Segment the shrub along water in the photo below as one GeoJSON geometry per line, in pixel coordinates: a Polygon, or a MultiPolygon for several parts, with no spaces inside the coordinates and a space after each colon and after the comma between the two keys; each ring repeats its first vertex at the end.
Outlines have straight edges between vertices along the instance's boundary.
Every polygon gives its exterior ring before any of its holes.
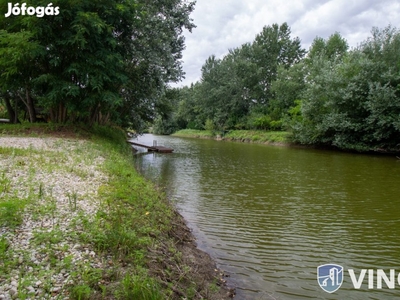
{"type": "Polygon", "coordinates": [[[163,124],[156,133],[169,134],[171,129],[242,130],[284,130],[292,133],[292,141],[304,145],[328,147],[361,152],[373,151],[391,153],[400,151],[400,30],[389,25],[384,29],[373,28],[370,36],[364,41],[359,42],[357,47],[350,49],[346,40],[337,32],[326,39],[316,36],[306,55],[298,38],[292,38],[289,26],[285,23],[265,27],[252,43],[247,43],[228,51],[227,55],[221,59],[211,55],[201,68],[201,80],[189,86],[169,90],[171,101],[169,112],[160,116],[155,125],[163,124]]]}
{"type": "Polygon", "coordinates": [[[240,130],[218,131],[202,130],[186,129],[176,131],[173,136],[183,137],[204,138],[215,139],[219,139],[233,141],[251,142],[258,143],[273,143],[286,144],[290,142],[290,133],[282,131],[274,131],[252,130],[240,130]]]}

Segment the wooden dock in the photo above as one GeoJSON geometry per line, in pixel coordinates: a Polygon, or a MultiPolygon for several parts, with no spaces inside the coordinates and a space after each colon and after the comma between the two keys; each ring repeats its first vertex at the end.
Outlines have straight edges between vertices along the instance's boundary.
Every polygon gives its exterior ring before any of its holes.
{"type": "Polygon", "coordinates": [[[171,148],[166,147],[162,146],[158,146],[156,145],[150,146],[142,144],[128,140],[127,142],[135,146],[137,146],[145,148],[150,152],[168,153],[172,153],[174,150],[171,148]]]}

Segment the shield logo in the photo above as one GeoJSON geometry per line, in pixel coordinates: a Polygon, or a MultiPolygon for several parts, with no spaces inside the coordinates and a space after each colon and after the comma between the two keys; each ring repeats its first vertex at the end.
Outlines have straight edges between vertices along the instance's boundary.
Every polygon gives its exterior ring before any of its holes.
{"type": "Polygon", "coordinates": [[[317,271],[317,277],[319,285],[324,291],[328,293],[332,293],[336,291],[341,287],[343,280],[343,267],[339,265],[333,264],[324,264],[326,265],[322,265],[318,266],[317,271]]]}

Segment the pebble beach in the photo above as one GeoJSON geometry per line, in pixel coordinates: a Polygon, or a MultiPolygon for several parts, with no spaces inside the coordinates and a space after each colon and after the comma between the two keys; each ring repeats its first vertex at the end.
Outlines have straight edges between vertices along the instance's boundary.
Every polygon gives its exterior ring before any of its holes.
{"type": "MultiPolygon", "coordinates": [[[[90,246],[83,243],[77,243],[76,235],[82,230],[81,222],[96,214],[99,202],[97,195],[98,189],[103,182],[107,182],[107,176],[101,171],[102,157],[95,153],[88,155],[86,145],[89,141],[77,140],[67,140],[58,138],[10,137],[0,137],[0,147],[9,151],[0,151],[0,176],[2,184],[0,191],[0,197],[7,197],[14,201],[29,202],[24,205],[19,226],[0,225],[0,238],[7,247],[7,253],[12,253],[12,257],[8,257],[10,268],[8,273],[0,274],[0,299],[59,299],[70,299],[65,289],[71,282],[71,275],[78,265],[86,264],[99,269],[104,268],[108,261],[99,258],[90,246]]],[[[0,262],[4,267],[5,262],[0,262]]]]}

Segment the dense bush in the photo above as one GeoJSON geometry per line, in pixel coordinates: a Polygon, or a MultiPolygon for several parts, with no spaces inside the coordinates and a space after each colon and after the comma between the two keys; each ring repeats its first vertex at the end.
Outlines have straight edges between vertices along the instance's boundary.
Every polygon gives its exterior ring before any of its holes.
{"type": "Polygon", "coordinates": [[[374,27],[371,37],[350,51],[346,40],[336,33],[325,39],[316,36],[305,58],[298,39],[290,37],[290,29],[285,22],[280,27],[276,24],[264,28],[253,43],[247,43],[236,49],[231,49],[227,55],[221,59],[214,56],[208,58],[202,68],[202,76],[200,81],[190,86],[179,89],[176,93],[178,99],[172,114],[176,120],[182,120],[178,128],[229,130],[229,129],[290,130],[294,141],[304,144],[317,144],[361,151],[372,150],[400,150],[400,32],[390,26],[381,30],[374,27]]]}
{"type": "MultiPolygon", "coordinates": [[[[138,130],[142,129],[143,121],[149,121],[162,110],[161,99],[168,83],[178,81],[183,75],[181,64],[181,54],[184,47],[183,29],[191,30],[194,26],[189,17],[194,8],[194,2],[178,0],[96,1],[80,0],[55,1],[55,5],[62,3],[61,13],[43,18],[32,16],[0,18],[0,102],[4,103],[11,121],[16,123],[18,119],[25,116],[31,122],[36,122],[40,111],[42,120],[54,122],[84,122],[88,124],[117,124],[131,127],[138,130]]],[[[28,5],[36,7],[44,3],[40,0],[31,0],[28,5]]],[[[0,7],[7,7],[7,1],[0,0],[0,7]]]]}
{"type": "Polygon", "coordinates": [[[322,55],[314,57],[311,64],[313,75],[304,92],[301,110],[303,118],[291,127],[298,142],[310,144],[323,144],[336,146],[340,148],[358,150],[384,149],[391,150],[400,149],[400,74],[400,32],[389,27],[383,30],[374,29],[372,37],[355,49],[349,52],[340,59],[326,60],[322,55]]]}

